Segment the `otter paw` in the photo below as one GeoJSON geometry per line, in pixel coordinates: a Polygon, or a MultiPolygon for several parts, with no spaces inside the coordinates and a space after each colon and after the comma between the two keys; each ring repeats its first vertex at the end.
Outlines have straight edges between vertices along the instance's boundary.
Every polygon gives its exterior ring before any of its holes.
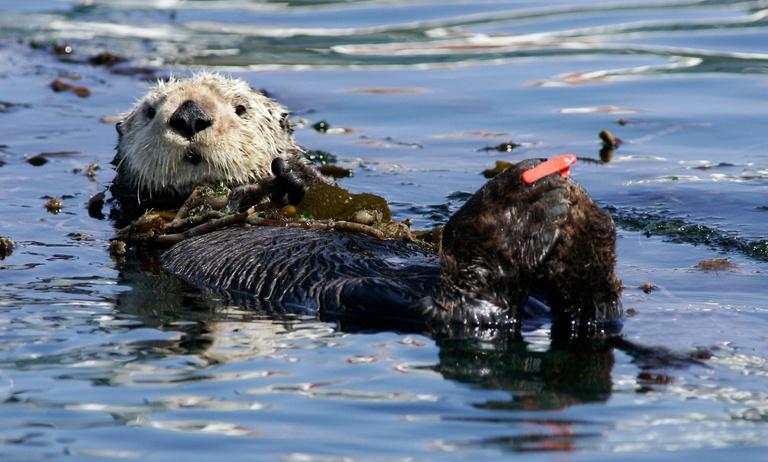
{"type": "Polygon", "coordinates": [[[257,205],[265,201],[265,200],[269,194],[269,188],[264,187],[261,183],[255,183],[236,186],[230,193],[226,208],[231,211],[242,212],[253,206],[257,205]]]}
{"type": "Polygon", "coordinates": [[[297,164],[299,162],[279,157],[273,160],[271,166],[272,171],[275,178],[275,188],[273,192],[273,200],[280,203],[286,195],[289,203],[295,205],[301,202],[307,189],[311,183],[311,179],[305,174],[305,166],[297,164]]]}

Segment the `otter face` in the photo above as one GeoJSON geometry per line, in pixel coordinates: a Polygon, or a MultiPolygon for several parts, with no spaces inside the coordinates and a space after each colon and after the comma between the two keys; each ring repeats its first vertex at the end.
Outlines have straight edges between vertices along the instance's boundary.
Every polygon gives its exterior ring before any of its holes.
{"type": "Polygon", "coordinates": [[[204,182],[224,182],[230,185],[243,184],[271,176],[270,166],[273,159],[301,149],[296,144],[287,120],[288,112],[276,102],[254,91],[244,81],[206,73],[187,79],[177,79],[160,83],[148,92],[118,124],[117,173],[121,182],[129,185],[140,194],[188,194],[196,186],[204,182]]]}

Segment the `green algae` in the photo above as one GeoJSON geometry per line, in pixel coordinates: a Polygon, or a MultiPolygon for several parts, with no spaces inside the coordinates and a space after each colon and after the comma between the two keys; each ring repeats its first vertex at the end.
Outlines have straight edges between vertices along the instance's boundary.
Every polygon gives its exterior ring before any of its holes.
{"type": "Polygon", "coordinates": [[[318,171],[323,175],[338,179],[339,178],[346,178],[352,176],[352,170],[348,169],[334,165],[329,165],[325,164],[318,167],[318,171]]]}
{"type": "Polygon", "coordinates": [[[386,200],[379,196],[367,193],[354,194],[340,187],[323,183],[316,183],[309,187],[302,200],[297,206],[299,214],[310,216],[317,220],[336,220],[351,221],[358,211],[366,210],[380,215],[379,221],[385,223],[391,221],[392,215],[386,200]]]}
{"type": "Polygon", "coordinates": [[[304,153],[304,157],[308,160],[315,165],[320,166],[325,165],[332,164],[336,163],[337,157],[333,154],[329,152],[321,150],[310,150],[304,153]]]}

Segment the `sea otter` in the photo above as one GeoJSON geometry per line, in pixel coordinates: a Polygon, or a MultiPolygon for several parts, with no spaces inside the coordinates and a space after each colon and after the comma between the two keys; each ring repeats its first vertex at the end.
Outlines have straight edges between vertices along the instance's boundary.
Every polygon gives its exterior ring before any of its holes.
{"type": "MultiPolygon", "coordinates": [[[[615,275],[615,227],[610,216],[598,207],[578,184],[566,175],[552,174],[526,182],[522,177],[543,160],[522,161],[484,185],[446,222],[438,254],[401,240],[381,240],[357,233],[266,227],[230,227],[174,244],[162,257],[164,269],[196,285],[224,291],[236,298],[246,297],[279,310],[317,314],[324,319],[349,321],[357,324],[450,333],[489,330],[517,333],[527,310],[546,304],[551,310],[555,336],[588,337],[616,332],[621,317],[620,284],[615,275]]],[[[189,79],[160,84],[148,93],[118,125],[116,175],[111,191],[123,213],[179,206],[192,189],[201,182],[222,182],[235,188],[267,182],[289,201],[307,184],[321,179],[304,160],[287,121],[287,111],[274,101],[250,89],[243,81],[204,73],[189,79]]]]}
{"type": "Polygon", "coordinates": [[[119,218],[126,220],[136,218],[148,209],[177,209],[198,184],[223,182],[232,187],[253,185],[272,176],[273,161],[278,158],[285,174],[280,185],[285,191],[293,193],[292,187],[310,181],[323,181],[321,176],[307,164],[302,155],[304,151],[296,142],[288,118],[289,113],[283,106],[250,87],[245,81],[210,73],[200,73],[188,79],[172,79],[166,82],[161,81],[136,103],[132,110],[122,116],[116,127],[118,134],[117,152],[112,162],[117,173],[109,190],[117,201],[119,218]]]}

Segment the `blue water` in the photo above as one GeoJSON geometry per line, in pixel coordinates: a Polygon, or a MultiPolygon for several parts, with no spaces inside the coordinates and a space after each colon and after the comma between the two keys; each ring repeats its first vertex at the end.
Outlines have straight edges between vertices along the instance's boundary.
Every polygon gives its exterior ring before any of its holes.
{"type": "Polygon", "coordinates": [[[45,0],[0,4],[0,103],[0,129],[0,234],[17,240],[15,253],[0,262],[0,444],[1,460],[234,460],[343,461],[507,459],[550,460],[768,460],[768,292],[765,288],[768,158],[765,124],[768,119],[768,7],[761,1],[624,2],[620,1],[410,1],[93,1],[45,0]],[[150,256],[130,254],[122,263],[107,255],[112,223],[89,218],[84,204],[110,180],[115,133],[109,118],[127,110],[149,85],[138,73],[124,75],[51,55],[30,43],[70,43],[76,60],[105,49],[132,59],[122,67],[149,67],[158,76],[208,69],[236,75],[268,91],[293,111],[302,145],[332,152],[355,173],[343,186],[386,196],[398,216],[423,227],[442,222],[483,180],[479,173],[496,161],[574,152],[582,158],[572,173],[600,203],[611,208],[620,226],[618,271],[625,285],[623,303],[637,314],[626,319],[624,333],[630,340],[683,353],[704,347],[714,354],[704,366],[672,367],[633,358],[619,351],[579,352],[551,348],[547,326],[526,333],[524,342],[509,344],[441,340],[392,332],[349,333],[313,319],[274,319],[269,313],[235,307],[162,274],[150,256]],[[624,141],[608,163],[599,163],[599,130],[608,129],[624,141]],[[48,84],[57,77],[92,89],[89,98],[51,91],[48,84]],[[729,257],[736,267],[715,273],[696,270],[698,261],[729,257]],[[25,161],[40,152],[76,151],[35,167],[25,161]],[[319,119],[352,132],[320,135],[309,127],[319,119]],[[508,140],[523,144],[510,153],[479,150],[508,140]],[[46,212],[44,195],[64,197],[60,214],[46,212]],[[94,179],[73,171],[95,161],[101,166],[94,179]],[[659,288],[647,295],[638,287],[647,281],[659,288]]]}

